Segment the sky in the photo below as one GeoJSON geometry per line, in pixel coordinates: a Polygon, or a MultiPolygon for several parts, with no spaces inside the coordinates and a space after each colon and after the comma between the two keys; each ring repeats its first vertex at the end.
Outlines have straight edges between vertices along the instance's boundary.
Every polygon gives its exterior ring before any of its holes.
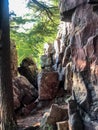
{"type": "Polygon", "coordinates": [[[9,0],[9,9],[10,11],[14,11],[15,12],[17,16],[22,16],[27,13],[25,12],[28,12],[28,9],[26,7],[26,0],[9,0]]]}
{"type": "MultiPolygon", "coordinates": [[[[22,16],[28,12],[29,12],[29,9],[26,8],[26,3],[29,1],[27,0],[9,0],[9,7],[10,11],[14,11],[17,16],[22,16]]],[[[42,0],[40,1],[47,2],[48,4],[49,0],[42,0]]]]}
{"type": "MultiPolygon", "coordinates": [[[[9,0],[9,9],[10,11],[14,11],[14,12],[18,17],[21,16],[23,17],[25,14],[29,12],[29,9],[26,8],[26,1],[28,0],[9,0]]],[[[30,29],[33,25],[33,23],[25,23],[24,25],[20,25],[20,28],[16,30],[19,32],[25,32],[25,29],[30,29]]]]}
{"type": "MultiPolygon", "coordinates": [[[[25,14],[29,12],[29,10],[30,9],[26,8],[26,3],[27,5],[28,0],[9,0],[9,9],[10,11],[14,11],[14,12],[18,17],[21,16],[23,17],[25,14]]],[[[35,23],[30,22],[32,23],[26,23],[25,25],[21,25],[18,31],[21,32],[25,32],[24,28],[25,29],[30,29],[33,25],[35,23]]],[[[40,1],[46,2],[49,0],[42,0],[40,1]]]]}

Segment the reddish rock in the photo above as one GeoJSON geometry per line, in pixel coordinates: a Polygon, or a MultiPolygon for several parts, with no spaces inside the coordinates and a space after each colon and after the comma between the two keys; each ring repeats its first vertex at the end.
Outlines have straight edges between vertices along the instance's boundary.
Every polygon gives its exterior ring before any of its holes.
{"type": "MultiPolygon", "coordinates": [[[[26,116],[30,114],[32,110],[33,111],[37,106],[37,103],[35,102],[30,103],[32,104],[27,105],[21,109],[21,114],[26,116]]],[[[36,110],[37,110],[37,109],[36,108],[36,110]]]]}
{"type": "Polygon", "coordinates": [[[77,28],[77,26],[81,26],[82,25],[83,27],[81,28],[73,34],[70,36],[72,36],[71,41],[71,54],[73,61],[73,62],[75,65],[77,70],[79,71],[83,71],[85,68],[87,64],[85,50],[84,50],[83,46],[85,46],[89,38],[90,37],[94,35],[96,31],[96,22],[94,25],[94,19],[96,18],[93,18],[93,20],[89,18],[92,16],[88,16],[91,14],[85,12],[88,12],[88,9],[91,13],[92,11],[92,7],[88,5],[86,6],[81,6],[81,10],[80,8],[77,8],[75,14],[73,18],[73,29],[76,30],[77,28]],[[80,19],[80,22],[75,21],[76,17],[80,19]],[[82,17],[85,17],[84,21],[83,22],[84,22],[84,26],[82,24],[83,24],[82,22],[82,17]]]}
{"type": "Polygon", "coordinates": [[[44,108],[45,107],[50,106],[51,103],[50,100],[39,100],[41,101],[37,100],[36,101],[31,103],[32,104],[26,105],[26,106],[22,108],[22,114],[26,116],[27,115],[31,113],[31,114],[35,113],[39,110],[44,108]]]}
{"type": "Polygon", "coordinates": [[[63,121],[55,123],[57,124],[57,129],[60,130],[69,130],[69,126],[68,121],[63,121]]]}
{"type": "Polygon", "coordinates": [[[31,85],[31,84],[25,77],[21,76],[19,77],[14,78],[13,83],[13,87],[14,99],[15,109],[19,107],[20,104],[28,105],[29,104],[32,102],[34,102],[38,96],[37,90],[34,88],[35,87],[31,85]]]}
{"type": "Polygon", "coordinates": [[[63,108],[57,105],[58,104],[53,104],[51,107],[49,117],[48,115],[47,122],[49,124],[56,124],[56,122],[63,121],[68,119],[68,109],[67,108],[63,108]]]}
{"type": "MultiPolygon", "coordinates": [[[[74,92],[73,96],[76,102],[77,101],[79,105],[79,107],[83,112],[81,115],[85,121],[96,120],[98,121],[98,71],[98,0],[60,0],[60,11],[61,19],[67,24],[66,20],[67,21],[71,22],[72,26],[70,32],[69,30],[68,38],[69,42],[66,45],[65,51],[62,64],[66,69],[65,78],[65,89],[68,85],[71,89],[72,86],[72,92],[74,92]],[[72,62],[72,67],[71,70],[68,66],[69,62],[72,62]],[[72,77],[71,79],[70,73],[72,71],[72,77]],[[70,80],[72,79],[72,83],[70,80]],[[67,84],[70,83],[72,84],[67,84]]],[[[74,113],[69,115],[71,121],[70,125],[72,130],[84,130],[82,126],[81,127],[82,122],[78,120],[80,119],[76,111],[74,113]]],[[[62,32],[60,36],[60,41],[63,37],[63,33],[62,32]]],[[[86,126],[89,127],[85,129],[91,129],[93,130],[93,128],[86,126]]],[[[98,128],[93,125],[95,129],[98,129],[98,128]]],[[[63,25],[62,29],[62,31],[64,27],[63,25]]],[[[92,124],[92,122],[89,123],[92,124]]]]}
{"type": "MultiPolygon", "coordinates": [[[[74,71],[76,71],[77,74],[76,75],[78,76],[75,76],[75,72],[74,72],[73,81],[73,88],[75,91],[77,100],[84,100],[83,98],[87,95],[89,103],[92,102],[94,96],[92,95],[97,92],[94,87],[93,82],[96,82],[97,84],[97,80],[96,76],[98,72],[97,69],[97,56],[98,54],[97,49],[98,51],[97,42],[97,35],[94,35],[97,33],[98,23],[98,15],[96,15],[93,11],[93,6],[88,4],[84,4],[79,7],[77,7],[75,12],[72,18],[73,30],[73,34],[72,32],[70,38],[71,46],[71,54],[72,60],[74,67],[74,71]],[[76,77],[79,79],[77,81],[75,80],[74,79],[76,77]],[[81,82],[78,81],[80,80],[81,82]],[[93,72],[93,76],[92,74],[93,72]],[[80,91],[79,89],[80,87],[80,91]]],[[[84,108],[87,109],[87,107],[84,108]]],[[[94,94],[96,95],[98,94],[94,94]]],[[[85,99],[87,99],[86,97],[85,99]]]]}
{"type": "Polygon", "coordinates": [[[65,106],[65,108],[61,107],[56,104],[53,104],[50,109],[50,112],[47,112],[45,113],[41,122],[41,126],[44,126],[46,124],[52,125],[56,125],[56,122],[67,120],[68,120],[68,110],[65,106]]]}
{"type": "Polygon", "coordinates": [[[52,72],[54,71],[50,72],[46,72],[45,71],[41,72],[38,76],[38,82],[39,96],[39,100],[44,100],[53,99],[56,95],[58,90],[59,80],[59,76],[57,72],[52,72]]]}
{"type": "Polygon", "coordinates": [[[89,38],[86,45],[84,46],[86,55],[89,59],[89,61],[92,63],[90,64],[94,64],[98,65],[98,56],[97,58],[98,54],[98,43],[97,45],[98,41],[98,35],[94,36],[93,36],[89,38]]]}
{"type": "Polygon", "coordinates": [[[84,47],[86,56],[88,57],[90,64],[91,78],[94,84],[98,83],[97,82],[98,70],[98,43],[97,45],[98,41],[98,35],[94,36],[93,36],[89,38],[87,43],[84,47]]]}

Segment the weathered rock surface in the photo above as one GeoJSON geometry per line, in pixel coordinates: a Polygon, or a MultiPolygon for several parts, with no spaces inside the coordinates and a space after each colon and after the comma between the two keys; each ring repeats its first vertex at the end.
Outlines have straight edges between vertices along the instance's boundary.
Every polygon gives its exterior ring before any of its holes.
{"type": "Polygon", "coordinates": [[[58,90],[59,80],[58,81],[59,77],[58,73],[53,71],[49,72],[45,71],[47,72],[43,71],[40,73],[39,72],[38,79],[38,86],[39,96],[39,100],[46,100],[53,99],[56,95],[58,90]]]}
{"type": "Polygon", "coordinates": [[[69,115],[69,128],[72,130],[84,130],[84,125],[81,117],[77,108],[77,105],[75,101],[74,100],[70,100],[68,106],[69,104],[69,110],[68,108],[69,112],[68,111],[69,115]]]}
{"type": "Polygon", "coordinates": [[[57,130],[69,130],[69,126],[68,121],[61,121],[63,122],[59,122],[55,123],[57,124],[57,130]]]}
{"type": "Polygon", "coordinates": [[[50,112],[45,113],[42,120],[41,124],[41,128],[42,127],[47,124],[50,125],[54,125],[55,127],[56,123],[56,122],[65,121],[63,120],[68,120],[68,110],[69,109],[60,107],[56,104],[53,104],[50,109],[50,112]]]}
{"type": "Polygon", "coordinates": [[[48,115],[47,122],[49,124],[56,124],[56,122],[63,121],[68,119],[68,109],[66,108],[59,107],[58,105],[54,104],[51,106],[49,117],[48,115]]]}
{"type": "Polygon", "coordinates": [[[77,7],[81,5],[82,4],[83,4],[87,2],[87,0],[60,0],[59,9],[60,7],[61,20],[66,21],[71,21],[72,16],[76,8],[77,7]]]}
{"type": "Polygon", "coordinates": [[[37,91],[34,87],[33,85],[32,87],[32,85],[25,77],[22,76],[14,78],[13,82],[13,86],[14,100],[14,107],[16,111],[20,106],[21,108],[21,104],[23,106],[30,104],[30,103],[35,101],[36,100],[38,96],[38,92],[37,91]]]}
{"type": "MultiPolygon", "coordinates": [[[[62,67],[65,67],[65,86],[63,87],[67,88],[65,89],[72,88],[73,95],[74,99],[78,105],[79,109],[80,115],[84,121],[88,122],[88,120],[97,121],[98,119],[97,115],[98,115],[98,89],[97,91],[98,85],[98,1],[96,0],[60,0],[59,9],[60,7],[61,20],[65,21],[62,27],[61,27],[63,31],[65,27],[69,31],[64,31],[59,33],[60,37],[60,42],[62,42],[63,35],[64,36],[65,36],[67,40],[67,45],[65,41],[65,44],[64,55],[62,61],[62,67]],[[72,25],[68,28],[67,24],[72,25]],[[68,66],[71,61],[71,65],[70,67],[68,66]],[[82,115],[81,113],[80,111],[82,111],[82,115]]],[[[92,130],[98,128],[93,124],[97,124],[93,122],[90,122],[92,130]]],[[[74,118],[78,118],[77,117],[75,113],[72,117],[74,122],[74,118]]],[[[76,128],[81,129],[76,126],[75,130],[78,129],[76,128]]],[[[87,129],[87,126],[84,128],[87,129]]],[[[76,124],[78,123],[73,122],[76,124]]]]}
{"type": "MultiPolygon", "coordinates": [[[[77,72],[80,73],[80,77],[81,76],[84,83],[86,90],[87,88],[87,94],[89,106],[93,101],[93,100],[95,97],[97,90],[95,93],[95,86],[93,82],[92,83],[92,78],[93,76],[93,80],[96,82],[94,79],[96,79],[93,75],[95,75],[96,78],[97,62],[97,38],[96,33],[97,35],[98,21],[98,17],[93,11],[93,6],[91,5],[85,4],[87,5],[82,5],[76,9],[76,10],[73,17],[73,29],[75,30],[76,27],[79,27],[79,29],[75,34],[74,32],[73,39],[70,41],[72,42],[71,47],[72,59],[73,63],[75,66],[77,72]],[[92,68],[94,67],[94,63],[95,65],[94,74],[93,74],[92,73],[92,68]],[[77,19],[80,19],[80,21],[75,20],[77,19]],[[92,39],[95,39],[95,42],[94,40],[92,39]],[[94,41],[94,45],[93,42],[93,40],[94,41]],[[92,20],[91,18],[92,16],[92,20]]],[[[91,109],[92,107],[88,108],[91,109]]],[[[84,91],[81,92],[84,93],[84,91]]],[[[94,113],[90,114],[93,115],[93,114],[94,113]]],[[[80,97],[81,99],[81,96],[80,97]]]]}

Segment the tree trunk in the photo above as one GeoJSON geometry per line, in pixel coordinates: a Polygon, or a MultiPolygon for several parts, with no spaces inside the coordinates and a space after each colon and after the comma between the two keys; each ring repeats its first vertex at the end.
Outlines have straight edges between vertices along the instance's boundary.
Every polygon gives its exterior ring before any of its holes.
{"type": "Polygon", "coordinates": [[[2,45],[1,58],[1,101],[2,99],[1,108],[1,129],[4,130],[14,130],[16,129],[16,125],[14,117],[13,104],[13,95],[12,82],[10,62],[10,37],[9,20],[9,13],[8,4],[8,0],[0,0],[0,29],[2,33],[0,43],[2,45]]]}

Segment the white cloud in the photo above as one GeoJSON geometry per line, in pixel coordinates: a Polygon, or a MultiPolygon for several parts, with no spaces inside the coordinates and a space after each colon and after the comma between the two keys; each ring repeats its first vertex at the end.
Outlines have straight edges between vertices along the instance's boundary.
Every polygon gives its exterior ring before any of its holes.
{"type": "Polygon", "coordinates": [[[26,1],[24,0],[9,0],[9,7],[10,11],[14,11],[15,12],[17,16],[22,16],[28,12],[28,9],[26,7],[26,1]]]}

